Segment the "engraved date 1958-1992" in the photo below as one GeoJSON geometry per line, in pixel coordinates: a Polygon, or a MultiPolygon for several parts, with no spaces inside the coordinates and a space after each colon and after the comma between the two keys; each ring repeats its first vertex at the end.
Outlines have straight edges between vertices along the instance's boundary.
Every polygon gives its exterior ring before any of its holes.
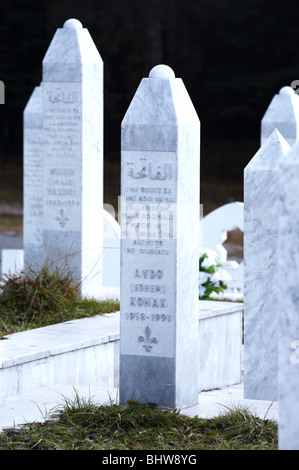
{"type": "Polygon", "coordinates": [[[155,322],[171,322],[173,317],[169,314],[150,313],[138,312],[126,312],[124,317],[128,320],[138,320],[142,321],[149,320],[155,322]]]}

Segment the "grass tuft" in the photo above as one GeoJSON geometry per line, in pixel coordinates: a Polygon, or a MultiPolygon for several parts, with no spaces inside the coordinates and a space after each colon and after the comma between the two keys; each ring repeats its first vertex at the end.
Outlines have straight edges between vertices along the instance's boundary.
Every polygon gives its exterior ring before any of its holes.
{"type": "Polygon", "coordinates": [[[14,449],[51,450],[192,450],[277,450],[277,425],[276,421],[261,419],[251,414],[247,409],[239,408],[229,410],[224,414],[212,419],[189,418],[176,411],[155,407],[151,404],[142,404],[132,401],[128,402],[127,407],[116,404],[98,405],[89,400],[84,400],[77,397],[72,401],[67,400],[63,409],[56,411],[46,422],[27,424],[17,429],[6,429],[0,435],[0,450],[14,449]]]}
{"type": "Polygon", "coordinates": [[[71,273],[68,271],[62,272],[57,269],[53,270],[43,267],[40,271],[36,272],[29,268],[26,272],[23,271],[18,274],[9,274],[3,276],[0,287],[0,339],[9,334],[71,320],[119,310],[119,303],[111,300],[99,301],[95,299],[80,298],[80,285],[72,279],[71,273]]]}

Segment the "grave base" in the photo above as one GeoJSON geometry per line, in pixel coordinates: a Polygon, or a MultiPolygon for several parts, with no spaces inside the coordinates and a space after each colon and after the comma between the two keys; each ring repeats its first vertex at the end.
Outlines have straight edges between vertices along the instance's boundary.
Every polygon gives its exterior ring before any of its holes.
{"type": "Polygon", "coordinates": [[[34,391],[42,387],[47,387],[59,384],[75,386],[101,386],[109,388],[117,387],[119,371],[118,363],[119,353],[119,312],[76,320],[9,335],[0,341],[0,404],[7,398],[34,391]]]}
{"type": "Polygon", "coordinates": [[[198,391],[217,389],[236,384],[241,382],[242,376],[242,321],[243,303],[234,302],[204,301],[199,301],[198,358],[198,391]]]}
{"type": "MultiPolygon", "coordinates": [[[[119,312],[73,321],[13,334],[0,341],[0,404],[7,398],[57,384],[80,386],[118,387],[119,379],[119,312]]],[[[198,346],[197,364],[198,369],[198,391],[213,389],[233,385],[241,382],[242,327],[242,316],[243,304],[238,303],[211,301],[199,301],[198,346]]]]}

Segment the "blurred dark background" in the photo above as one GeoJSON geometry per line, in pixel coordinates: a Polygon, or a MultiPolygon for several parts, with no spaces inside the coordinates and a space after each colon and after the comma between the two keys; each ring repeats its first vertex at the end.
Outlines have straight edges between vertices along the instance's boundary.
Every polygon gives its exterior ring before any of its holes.
{"type": "Polygon", "coordinates": [[[116,204],[119,193],[120,167],[120,124],[141,79],[147,75],[152,67],[160,63],[165,63],[174,69],[176,76],[183,79],[201,121],[201,199],[206,213],[216,206],[234,200],[243,200],[243,169],[259,148],[260,138],[260,122],[273,96],[282,87],[299,78],[298,27],[299,1],[257,0],[112,0],[49,0],[45,2],[29,0],[0,0],[0,78],[5,84],[5,105],[0,105],[0,203],[22,203],[22,112],[33,90],[42,81],[42,61],[57,28],[62,27],[65,20],[72,17],[80,20],[89,31],[104,61],[105,143],[105,202],[116,204]]]}

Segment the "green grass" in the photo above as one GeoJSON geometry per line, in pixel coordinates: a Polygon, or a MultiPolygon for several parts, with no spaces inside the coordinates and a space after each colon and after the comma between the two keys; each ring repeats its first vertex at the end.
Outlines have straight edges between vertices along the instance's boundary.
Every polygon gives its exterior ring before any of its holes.
{"type": "Polygon", "coordinates": [[[246,409],[238,408],[225,411],[223,415],[210,419],[190,418],[181,414],[177,411],[163,410],[149,404],[142,404],[132,401],[125,406],[115,404],[97,405],[90,400],[82,400],[78,396],[72,401],[66,400],[64,408],[56,411],[43,423],[30,423],[18,428],[10,428],[3,431],[0,435],[0,450],[179,450],[277,450],[277,424],[275,420],[261,419],[252,414],[246,409]]]}
{"type": "Polygon", "coordinates": [[[57,269],[51,271],[45,267],[38,272],[29,269],[25,272],[3,276],[0,287],[0,339],[6,335],[22,331],[41,327],[70,320],[93,316],[104,313],[108,313],[119,310],[119,301],[107,300],[100,301],[93,299],[81,298],[80,293],[79,284],[73,281],[70,271],[62,272],[57,269]]]}

